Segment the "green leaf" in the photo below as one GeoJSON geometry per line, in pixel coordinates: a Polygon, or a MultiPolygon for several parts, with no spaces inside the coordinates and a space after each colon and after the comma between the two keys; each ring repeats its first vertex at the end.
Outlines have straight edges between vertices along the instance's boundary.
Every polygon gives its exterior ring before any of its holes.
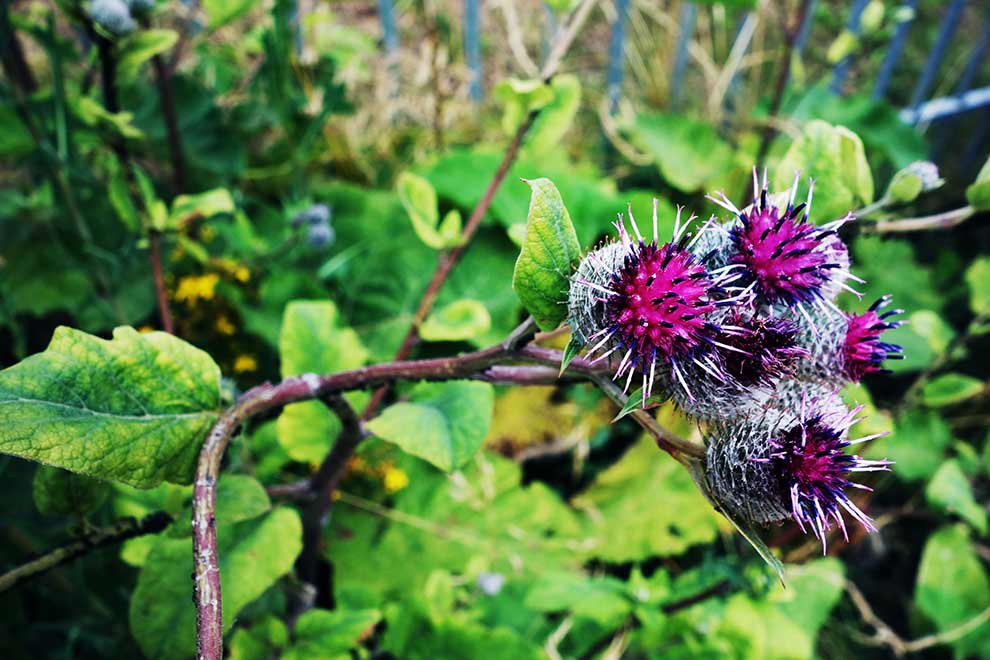
{"type": "Polygon", "coordinates": [[[923,386],[922,393],[922,399],[925,405],[932,407],[944,407],[960,403],[981,393],[984,387],[983,382],[977,378],[963,374],[949,373],[937,377],[923,386]]]}
{"type": "Polygon", "coordinates": [[[577,617],[588,618],[607,628],[619,625],[632,609],[632,600],[627,596],[626,584],[610,576],[596,577],[587,577],[577,573],[546,573],[538,578],[528,591],[525,601],[525,606],[541,612],[569,612],[577,617]]]}
{"type": "MultiPolygon", "coordinates": [[[[796,172],[801,171],[816,181],[812,211],[812,219],[815,223],[820,224],[842,217],[848,212],[872,202],[874,197],[873,179],[862,141],[855,133],[843,126],[835,126],[820,120],[812,120],[805,124],[801,136],[794,140],[774,170],[774,182],[776,191],[791,187],[796,172]]],[[[798,198],[802,198],[807,192],[808,180],[804,179],[799,186],[798,198]]]]}
{"type": "Polygon", "coordinates": [[[958,515],[984,536],[988,530],[988,516],[986,510],[975,500],[970,483],[957,461],[953,459],[944,462],[932,478],[925,490],[926,499],[932,506],[958,515]]]}
{"type": "Polygon", "coordinates": [[[422,339],[428,341],[460,341],[472,339],[487,332],[491,325],[491,318],[487,309],[480,301],[468,299],[462,299],[451,303],[434,312],[424,321],[419,330],[419,334],[422,339]]]}
{"type": "Polygon", "coordinates": [[[120,76],[125,79],[130,79],[136,77],[142,65],[156,55],[170,50],[178,40],[178,33],[172,30],[164,29],[142,29],[131,34],[122,41],[119,47],[118,62],[118,71],[120,76]]]}
{"type": "Polygon", "coordinates": [[[407,171],[400,174],[397,180],[396,191],[417,235],[425,244],[434,249],[443,249],[457,244],[461,238],[461,218],[459,212],[453,211],[447,214],[438,228],[439,218],[436,193],[431,183],[427,179],[407,171]]]}
{"type": "MultiPolygon", "coordinates": [[[[195,652],[195,608],[189,602],[192,584],[189,576],[193,573],[191,538],[175,539],[160,537],[146,559],[131,599],[129,620],[132,633],[146,656],[168,660],[192,657],[195,652]]],[[[243,607],[258,598],[280,577],[291,571],[294,562],[302,547],[302,529],[299,516],[294,509],[276,508],[262,517],[232,525],[218,519],[218,553],[223,601],[223,627],[228,630],[243,607]]]]}
{"type": "MultiPolygon", "coordinates": [[[[330,373],[360,367],[367,361],[368,353],[354,330],[341,326],[336,305],[330,301],[293,301],[286,306],[279,339],[282,377],[287,377],[310,373],[330,373]]],[[[323,403],[312,401],[287,405],[277,420],[278,441],[293,460],[317,464],[326,453],[340,430],[339,420],[323,403]]],[[[348,398],[354,405],[366,401],[366,393],[355,393],[348,398]]]]}
{"type": "Polygon", "coordinates": [[[486,383],[466,381],[453,381],[446,383],[424,383],[417,386],[410,392],[410,402],[403,402],[392,405],[367,424],[368,429],[376,435],[397,445],[405,451],[421,458],[446,471],[453,471],[466,463],[477,452],[490,427],[494,400],[493,387],[486,383]]]}
{"type": "Polygon", "coordinates": [[[495,98],[506,104],[502,117],[502,128],[508,134],[514,133],[529,112],[544,108],[553,102],[555,95],[553,89],[547,84],[535,79],[526,80],[515,78],[508,78],[498,82],[492,91],[495,98]]]}
{"type": "Polygon", "coordinates": [[[690,475],[682,466],[656,447],[649,438],[643,437],[618,462],[599,474],[587,490],[575,498],[574,505],[596,511],[589,533],[599,542],[590,554],[605,561],[616,562],[635,561],[649,557],[678,555],[694,545],[713,542],[718,532],[718,515],[695,486],[690,475]]]}
{"type": "MultiPolygon", "coordinates": [[[[252,477],[244,475],[227,475],[219,481],[217,489],[216,518],[231,524],[255,518],[271,510],[271,503],[263,485],[252,477]]],[[[167,537],[172,538],[183,538],[191,535],[191,508],[187,507],[184,513],[177,516],[175,522],[167,529],[167,537]]]]}
{"type": "Polygon", "coordinates": [[[835,64],[847,56],[853,53],[857,47],[859,41],[856,35],[848,30],[843,30],[829,46],[826,53],[826,60],[831,64],[835,64]]]}
{"type": "Polygon", "coordinates": [[[220,370],[207,354],[165,332],[140,334],[128,326],[115,329],[112,340],[103,340],[66,327],[58,327],[47,350],[0,372],[0,451],[102,479],[117,480],[144,489],[165,480],[183,483],[190,482],[199,448],[218,413],[220,370]]]}
{"type": "Polygon", "coordinates": [[[969,290],[970,308],[976,316],[990,314],[990,257],[977,257],[966,270],[965,277],[969,290]]]}
{"type": "Polygon", "coordinates": [[[140,232],[142,227],[141,217],[131,198],[129,189],[120,164],[116,159],[111,159],[110,178],[108,185],[108,196],[112,206],[120,219],[131,232],[136,234],[140,232]]]}
{"type": "Polygon", "coordinates": [[[199,218],[209,218],[216,215],[225,214],[233,214],[236,207],[233,199],[229,191],[223,187],[192,195],[178,195],[172,203],[167,222],[168,227],[175,228],[199,218]]]}
{"type": "Polygon", "coordinates": [[[289,639],[288,629],[284,623],[274,616],[267,616],[262,619],[253,623],[249,628],[238,627],[231,638],[229,646],[229,660],[268,660],[273,657],[278,657],[279,653],[287,646],[289,639]]]}
{"type": "Polygon", "coordinates": [[[248,12],[257,2],[257,0],[203,0],[203,8],[208,18],[208,29],[214,30],[227,24],[238,18],[248,12]]]}
{"type": "Polygon", "coordinates": [[[529,133],[526,148],[531,154],[535,154],[559,149],[562,139],[572,125],[579,109],[581,98],[581,85],[577,77],[571,74],[563,74],[554,77],[550,83],[550,88],[553,94],[553,100],[542,109],[529,133]]]}
{"type": "Polygon", "coordinates": [[[867,457],[872,459],[887,458],[895,462],[894,474],[899,478],[908,481],[924,480],[930,478],[941,463],[946,449],[952,440],[951,430],[948,425],[936,412],[920,409],[909,411],[895,421],[895,426],[891,435],[873,442],[865,452],[867,457]]]}
{"type": "Polygon", "coordinates": [[[566,307],[562,304],[567,298],[571,272],[580,258],[580,246],[568,212],[557,189],[549,179],[538,179],[528,182],[532,191],[524,243],[516,264],[513,276],[513,288],[540,328],[547,331],[556,328],[566,316],[566,307]]]}
{"type": "Polygon", "coordinates": [[[571,362],[579,353],[584,346],[572,336],[569,340],[563,352],[559,373],[560,376],[562,376],[571,362]]]}
{"type": "Polygon", "coordinates": [[[342,658],[350,658],[349,650],[358,644],[360,639],[369,633],[381,618],[380,612],[372,609],[364,610],[340,610],[330,611],[319,609],[313,609],[304,613],[298,618],[294,630],[295,643],[281,656],[282,660],[305,660],[313,658],[332,658],[338,655],[342,658]]]}
{"type": "Polygon", "coordinates": [[[967,201],[972,206],[979,211],[990,209],[990,158],[988,158],[981,169],[975,181],[967,187],[966,192],[967,201]]]}
{"type": "MultiPolygon", "coordinates": [[[[934,624],[938,631],[949,630],[968,621],[990,605],[990,584],[981,562],[970,542],[966,528],[960,524],[936,531],[927,541],[921,557],[915,587],[915,604],[934,624]]],[[[980,656],[976,651],[986,640],[972,635],[962,638],[953,644],[957,657],[980,656]]]]}
{"type": "Polygon", "coordinates": [[[131,139],[141,139],[145,137],[144,133],[133,125],[134,114],[130,112],[125,112],[112,113],[106,110],[104,106],[92,98],[83,96],[76,99],[75,112],[85,124],[115,133],[124,138],[131,139]]]}
{"type": "Polygon", "coordinates": [[[111,487],[106,482],[44,465],[39,465],[35,473],[32,486],[34,502],[39,512],[47,516],[84,515],[94,510],[105,500],[111,487]]]}
{"type": "Polygon", "coordinates": [[[732,151],[730,146],[720,138],[710,123],[698,121],[685,116],[670,114],[649,113],[638,115],[632,128],[632,138],[644,151],[653,156],[663,178],[679,190],[690,193],[701,189],[728,169],[732,161],[732,151]]]}

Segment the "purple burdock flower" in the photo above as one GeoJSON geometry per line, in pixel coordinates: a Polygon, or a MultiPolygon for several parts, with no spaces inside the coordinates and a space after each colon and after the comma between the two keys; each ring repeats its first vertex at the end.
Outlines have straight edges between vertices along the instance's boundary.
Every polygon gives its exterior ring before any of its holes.
{"type": "Polygon", "coordinates": [[[794,205],[799,179],[797,174],[788,196],[787,207],[782,210],[770,201],[765,170],[760,188],[755,167],[753,173],[754,203],[748,211],[740,211],[722,192],[719,199],[708,195],[710,200],[735,214],[740,221],[727,230],[734,249],[729,262],[743,266],[744,283],[754,282],[757,299],[762,303],[790,307],[829,300],[838,290],[832,291],[835,285],[845,289],[844,280],[850,277],[845,247],[837,237],[837,229],[849,219],[851,215],[818,228],[808,221],[815,181],[810,181],[807,202],[794,205]]]}
{"type": "Polygon", "coordinates": [[[881,333],[901,325],[900,321],[886,321],[889,317],[904,312],[900,308],[881,313],[879,312],[890,303],[891,295],[880,297],[864,314],[849,314],[847,330],[842,349],[843,361],[843,373],[850,381],[859,382],[867,373],[890,372],[882,366],[884,359],[903,359],[902,346],[881,341],[881,333]]]}
{"type": "Polygon", "coordinates": [[[712,496],[729,512],[751,522],[768,524],[792,518],[806,534],[809,530],[822,541],[824,553],[827,532],[834,523],[848,537],[843,511],[869,531],[875,531],[872,521],[846,495],[847,488],[871,489],[851,480],[853,472],[887,471],[892,462],[885,460],[870,460],[846,452],[848,447],[885,435],[880,433],[849,440],[848,429],[855,424],[862,405],[848,412],[835,395],[821,389],[791,382],[784,387],[774,403],[761,418],[742,419],[715,427],[708,439],[707,474],[712,496]]]}
{"type": "Polygon", "coordinates": [[[694,216],[682,224],[680,209],[675,224],[673,241],[662,245],[657,242],[657,208],[654,202],[653,222],[655,239],[646,243],[629,209],[629,218],[636,240],[628,235],[621,215],[615,224],[620,240],[588,254],[574,278],[569,303],[571,325],[579,342],[595,345],[588,351],[594,363],[616,353],[620,358],[615,378],[626,376],[625,391],[629,388],[636,370],[642,373],[644,402],[650,396],[658,367],[671,372],[690,399],[691,394],[681,365],[694,364],[707,371],[717,368],[706,356],[718,345],[719,326],[711,322],[710,316],[718,308],[735,304],[749,295],[750,291],[727,286],[738,278],[735,266],[710,271],[687,249],[690,236],[686,230],[694,216]]]}

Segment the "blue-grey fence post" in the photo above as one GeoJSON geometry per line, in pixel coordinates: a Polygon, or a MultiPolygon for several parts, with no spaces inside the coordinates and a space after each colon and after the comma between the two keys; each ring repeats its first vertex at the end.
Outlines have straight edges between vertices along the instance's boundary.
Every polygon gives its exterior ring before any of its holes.
{"type": "Polygon", "coordinates": [[[988,12],[981,35],[971,54],[955,88],[955,93],[960,94],[970,89],[971,86],[979,71],[980,67],[986,63],[987,50],[990,45],[990,8],[988,12]]]}
{"type": "Polygon", "coordinates": [[[378,0],[380,19],[382,25],[384,46],[387,56],[392,56],[396,54],[399,48],[399,37],[394,12],[394,8],[392,0],[378,0]]]}
{"type": "Polygon", "coordinates": [[[609,114],[615,114],[621,93],[624,70],[624,31],[629,5],[629,0],[617,0],[616,5],[617,15],[612,27],[610,42],[607,75],[607,90],[609,105],[609,114]]]}
{"type": "MultiPolygon", "coordinates": [[[[851,65],[852,59],[852,55],[846,55],[837,63],[833,69],[833,76],[830,89],[833,93],[837,94],[841,93],[842,87],[851,65]]],[[[867,0],[855,0],[848,19],[846,29],[854,35],[858,36],[860,31],[860,20],[862,12],[867,4],[867,0]]]]}
{"type": "Polygon", "coordinates": [[[899,23],[891,40],[884,60],[881,66],[872,94],[873,98],[878,100],[883,98],[897,63],[905,45],[910,28],[913,21],[916,8],[917,0],[908,0],[901,6],[901,10],[909,10],[911,15],[899,23]]]}
{"type": "Polygon", "coordinates": [[[670,93],[671,107],[675,109],[679,104],[682,83],[687,62],[689,46],[693,34],[696,18],[697,6],[691,2],[685,2],[681,5],[678,23],[679,31],[671,76],[670,93]]]}
{"type": "Polygon", "coordinates": [[[940,30],[934,46],[925,64],[920,77],[912,93],[909,107],[916,109],[921,105],[931,86],[952,36],[956,29],[965,5],[965,0],[953,0],[941,24],[940,30]]]}
{"type": "Polygon", "coordinates": [[[479,14],[479,0],[465,0],[464,28],[465,54],[470,74],[470,96],[473,101],[478,102],[482,100],[482,71],[480,49],[479,14]]]}
{"type": "Polygon", "coordinates": [[[801,23],[797,37],[795,41],[794,54],[799,57],[803,54],[803,50],[806,44],[810,31],[817,2],[812,0],[809,4],[801,23]]]}

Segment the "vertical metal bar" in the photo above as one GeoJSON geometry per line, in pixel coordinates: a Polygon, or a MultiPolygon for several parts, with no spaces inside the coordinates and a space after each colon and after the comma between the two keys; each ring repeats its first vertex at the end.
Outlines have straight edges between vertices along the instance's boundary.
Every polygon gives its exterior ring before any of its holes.
{"type": "Polygon", "coordinates": [[[917,108],[924,100],[933,82],[952,36],[956,29],[965,5],[965,0],[953,0],[941,24],[940,30],[934,46],[926,62],[919,79],[911,96],[910,107],[917,108]]]}
{"type": "Polygon", "coordinates": [[[482,70],[480,48],[479,15],[479,0],[465,0],[464,29],[465,55],[470,73],[470,96],[473,101],[478,102],[482,101],[482,70]]]}
{"type": "Polygon", "coordinates": [[[383,38],[386,54],[390,56],[394,55],[399,50],[399,40],[392,0],[378,0],[380,19],[383,31],[383,38]]]}
{"type": "Polygon", "coordinates": [[[981,67],[986,61],[987,50],[990,45],[990,10],[988,10],[987,18],[984,23],[983,30],[979,40],[974,48],[955,89],[957,95],[969,90],[981,67]]]}
{"type": "Polygon", "coordinates": [[[873,90],[872,97],[878,100],[883,98],[897,63],[904,48],[911,25],[914,20],[914,14],[916,10],[917,0],[907,0],[900,6],[900,11],[909,10],[911,13],[910,17],[898,24],[881,67],[873,90]]]}
{"type": "Polygon", "coordinates": [[[609,114],[615,114],[621,93],[624,69],[624,30],[629,8],[629,0],[616,0],[617,15],[612,27],[610,42],[607,75],[607,91],[609,103],[609,114]]]}
{"type": "Polygon", "coordinates": [[[809,5],[803,17],[801,24],[795,43],[794,54],[798,57],[802,56],[804,47],[807,41],[812,23],[817,0],[812,0],[809,5]]]}
{"type": "Polygon", "coordinates": [[[679,104],[682,84],[688,56],[688,49],[694,29],[696,19],[697,7],[693,2],[685,2],[681,5],[678,24],[679,31],[671,77],[670,106],[675,109],[679,104]]]}
{"type": "MultiPolygon", "coordinates": [[[[833,77],[831,85],[831,91],[836,94],[841,93],[842,87],[848,74],[852,61],[852,55],[847,55],[838,62],[833,69],[833,77]]],[[[867,4],[867,0],[855,0],[849,16],[846,29],[854,35],[858,36],[860,29],[860,19],[862,12],[867,4]]]]}

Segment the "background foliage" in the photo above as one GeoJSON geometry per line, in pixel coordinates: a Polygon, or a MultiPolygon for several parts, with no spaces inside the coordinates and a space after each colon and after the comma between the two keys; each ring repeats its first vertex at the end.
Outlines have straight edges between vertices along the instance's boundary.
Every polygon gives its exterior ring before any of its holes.
{"type": "MultiPolygon", "coordinates": [[[[798,168],[816,178],[815,220],[824,223],[854,209],[868,210],[847,236],[866,296],[843,303],[856,311],[889,292],[911,323],[891,333],[908,358],[843,394],[867,406],[869,431],[892,431],[867,451],[898,463],[857,500],[877,521],[880,533],[830,544],[828,556],[790,525],[761,531],[786,564],[787,589],[699,493],[689,474],[646,438],[590,385],[513,389],[463,382],[403,386],[349,464],[322,535],[315,593],[293,574],[304,533],[296,505],[272,499],[265,489],[309,476],[332,445],[341,423],[319,402],[298,403],[249,425],[228,450],[217,513],[227,644],[231,658],[301,657],[489,658],[682,657],[801,658],[889,657],[860,601],[905,640],[970,627],[918,652],[929,657],[990,657],[988,510],[990,475],[987,392],[990,307],[990,178],[985,109],[922,127],[903,123],[894,108],[909,105],[915,77],[935,41],[944,3],[918,1],[910,39],[883,99],[869,94],[887,44],[905,15],[893,2],[869,2],[855,34],[846,28],[846,3],[814,2],[812,29],[801,53],[786,47],[798,3],[699,3],[688,69],[672,84],[681,3],[633,3],[626,24],[626,78],[614,113],[608,109],[605,48],[617,6],[600,3],[550,83],[540,82],[526,61],[552,41],[572,3],[503,2],[483,9],[483,101],[472,100],[460,3],[416,0],[396,4],[401,48],[389,46],[372,3],[208,0],[200,4],[22,0],[2,4],[2,43],[16,38],[26,68],[19,69],[7,44],[0,93],[0,374],[0,470],[3,474],[0,558],[5,568],[122,519],[164,510],[175,518],[168,528],[91,554],[0,594],[3,657],[190,657],[194,651],[189,485],[200,442],[222,406],[260,381],[389,361],[397,350],[441,254],[454,247],[518,126],[539,111],[508,176],[421,329],[420,357],[447,355],[500,341],[524,316],[512,283],[545,276],[544,261],[513,268],[520,251],[541,242],[525,230],[531,190],[550,178],[561,194],[546,212],[568,213],[575,229],[556,254],[536,256],[560,264],[597,243],[627,204],[642,218],[658,196],[663,235],[669,235],[677,203],[704,216],[717,210],[702,195],[717,188],[741,200],[768,125],[773,129],[765,160],[774,186],[784,187],[798,168]],[[957,209],[970,204],[978,213],[951,229],[903,234],[881,230],[885,222],[957,209]],[[931,157],[947,182],[933,193],[887,189],[898,169],[931,157]],[[162,333],[149,254],[159,249],[177,339],[162,333]],[[747,55],[730,67],[736,26],[752,10],[759,20],[747,55]],[[846,55],[855,59],[839,96],[827,86],[832,66],[846,55]],[[116,35],[99,6],[129,15],[136,29],[116,35]],[[789,59],[791,80],[775,109],[775,77],[789,59]],[[166,128],[171,120],[182,138],[180,164],[166,128]]],[[[987,16],[972,2],[947,50],[934,95],[953,90],[987,16]]],[[[546,329],[564,313],[550,302],[523,300],[546,329]]],[[[662,407],[660,421],[684,435],[694,432],[686,421],[662,407]]],[[[370,396],[357,391],[347,398],[360,411],[370,396]]],[[[990,83],[985,64],[975,82],[990,83]]]]}

